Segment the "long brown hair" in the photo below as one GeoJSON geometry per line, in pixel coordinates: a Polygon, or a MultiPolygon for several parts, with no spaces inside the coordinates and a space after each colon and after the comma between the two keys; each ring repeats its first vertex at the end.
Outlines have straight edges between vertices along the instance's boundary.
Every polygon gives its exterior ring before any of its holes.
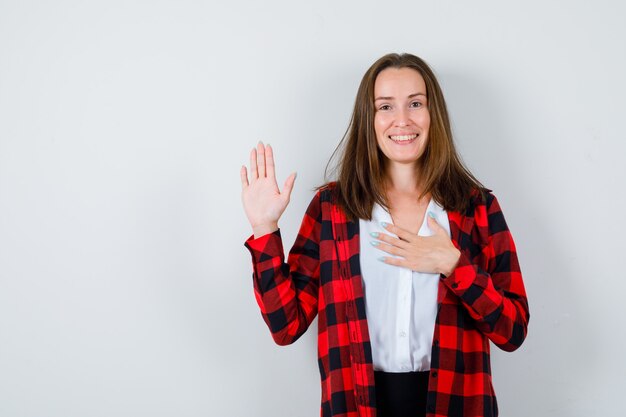
{"type": "Polygon", "coordinates": [[[362,219],[370,220],[374,203],[389,208],[385,190],[385,156],[378,147],[374,126],[374,117],[376,110],[374,103],[374,86],[378,74],[386,68],[413,68],[423,77],[426,86],[427,104],[431,120],[426,147],[422,159],[420,180],[424,187],[420,198],[430,193],[435,201],[446,210],[463,212],[469,205],[472,194],[478,192],[479,197],[484,198],[485,188],[463,164],[454,146],[445,99],[435,75],[426,62],[414,55],[393,53],[384,56],[375,62],[364,75],[359,86],[351,119],[347,131],[332,155],[326,167],[325,177],[328,181],[329,167],[336,155],[340,154],[339,160],[332,172],[338,174],[334,198],[351,220],[362,219]]]}

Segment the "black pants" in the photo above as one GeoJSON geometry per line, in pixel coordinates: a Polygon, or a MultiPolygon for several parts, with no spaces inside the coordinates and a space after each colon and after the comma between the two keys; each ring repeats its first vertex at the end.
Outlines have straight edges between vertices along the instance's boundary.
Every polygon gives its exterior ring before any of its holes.
{"type": "Polygon", "coordinates": [[[390,373],[379,371],[375,371],[375,384],[377,411],[377,417],[421,417],[425,416],[429,374],[429,371],[422,372],[390,373]]]}

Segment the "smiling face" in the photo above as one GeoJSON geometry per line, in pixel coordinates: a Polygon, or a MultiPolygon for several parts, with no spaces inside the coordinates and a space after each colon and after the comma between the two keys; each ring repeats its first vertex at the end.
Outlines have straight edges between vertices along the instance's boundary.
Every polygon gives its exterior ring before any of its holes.
{"type": "Polygon", "coordinates": [[[419,72],[411,68],[397,68],[391,67],[379,72],[374,85],[375,112],[374,119],[374,128],[379,148],[391,163],[410,164],[418,163],[426,148],[430,123],[430,115],[427,105],[427,94],[425,82],[419,72]]]}

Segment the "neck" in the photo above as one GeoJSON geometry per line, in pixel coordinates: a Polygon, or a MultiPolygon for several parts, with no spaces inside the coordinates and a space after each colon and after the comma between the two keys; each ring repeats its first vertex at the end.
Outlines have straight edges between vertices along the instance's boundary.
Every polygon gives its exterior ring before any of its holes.
{"type": "Polygon", "coordinates": [[[416,170],[415,164],[408,164],[390,163],[386,170],[387,178],[387,191],[392,193],[407,194],[420,194],[422,190],[422,185],[419,176],[419,170],[416,170]]]}

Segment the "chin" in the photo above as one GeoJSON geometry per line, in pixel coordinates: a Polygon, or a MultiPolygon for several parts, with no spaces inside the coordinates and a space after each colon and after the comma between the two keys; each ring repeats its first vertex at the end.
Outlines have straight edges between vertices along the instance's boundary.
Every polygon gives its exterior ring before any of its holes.
{"type": "Polygon", "coordinates": [[[416,163],[422,158],[422,154],[420,153],[421,154],[417,154],[409,155],[408,154],[394,155],[392,154],[387,156],[387,159],[392,162],[405,164],[416,163]]]}

